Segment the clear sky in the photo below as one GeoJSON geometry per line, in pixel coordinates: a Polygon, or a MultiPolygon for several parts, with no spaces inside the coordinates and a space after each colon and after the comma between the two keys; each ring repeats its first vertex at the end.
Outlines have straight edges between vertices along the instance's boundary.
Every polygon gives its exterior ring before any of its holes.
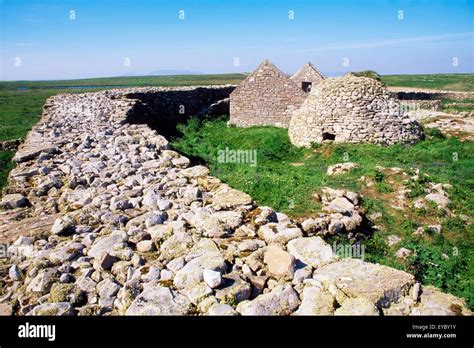
{"type": "Polygon", "coordinates": [[[328,0],[176,0],[172,1],[158,0],[0,0],[1,26],[1,63],[0,80],[41,79],[61,79],[108,76],[146,74],[156,70],[191,71],[206,73],[248,72],[254,69],[262,59],[268,58],[287,73],[293,72],[307,61],[311,61],[324,72],[330,75],[347,71],[371,69],[383,74],[412,73],[474,72],[474,1],[448,0],[391,0],[356,1],[328,0]]]}

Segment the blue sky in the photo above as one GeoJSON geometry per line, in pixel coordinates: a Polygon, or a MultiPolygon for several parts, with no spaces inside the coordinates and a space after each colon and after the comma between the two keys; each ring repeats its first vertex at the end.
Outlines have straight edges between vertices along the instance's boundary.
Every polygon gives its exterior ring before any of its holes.
{"type": "Polygon", "coordinates": [[[213,73],[245,72],[253,70],[262,59],[268,58],[285,72],[291,73],[310,60],[324,72],[331,75],[348,71],[371,69],[383,74],[412,73],[474,72],[474,1],[455,1],[417,0],[390,1],[256,0],[180,0],[171,1],[157,0],[39,0],[0,0],[1,60],[0,80],[41,79],[59,79],[142,74],[157,70],[179,70],[213,73]],[[184,19],[179,18],[180,10],[184,11],[184,19]],[[72,10],[76,18],[71,19],[72,10]]]}

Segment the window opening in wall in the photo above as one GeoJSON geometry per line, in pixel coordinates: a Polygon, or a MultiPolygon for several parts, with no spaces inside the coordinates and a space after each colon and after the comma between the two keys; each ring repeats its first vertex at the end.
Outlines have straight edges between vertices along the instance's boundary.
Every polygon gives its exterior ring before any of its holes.
{"type": "Polygon", "coordinates": [[[336,136],[336,135],[331,133],[325,132],[323,132],[322,138],[323,136],[323,141],[326,140],[335,140],[336,136]]]}
{"type": "Polygon", "coordinates": [[[305,92],[309,92],[311,91],[312,83],[313,82],[302,82],[302,88],[305,92]]]}

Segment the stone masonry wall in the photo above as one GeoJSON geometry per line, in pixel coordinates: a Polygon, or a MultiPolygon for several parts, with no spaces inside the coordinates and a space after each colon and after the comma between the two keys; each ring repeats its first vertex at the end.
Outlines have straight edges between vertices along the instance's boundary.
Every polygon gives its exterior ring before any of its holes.
{"type": "Polygon", "coordinates": [[[298,86],[302,87],[302,82],[312,82],[311,89],[325,79],[324,75],[316,68],[310,63],[307,63],[293,75],[291,77],[292,81],[294,81],[298,86]]]}
{"type": "Polygon", "coordinates": [[[245,127],[257,125],[272,125],[282,127],[288,127],[292,112],[300,107],[306,97],[305,92],[288,77],[272,64],[268,61],[265,61],[230,94],[230,123],[238,126],[245,127]]]}
{"type": "Polygon", "coordinates": [[[144,123],[166,135],[173,134],[176,130],[176,124],[183,122],[194,116],[199,116],[203,114],[211,114],[214,116],[229,115],[229,108],[227,100],[230,94],[236,87],[232,85],[225,85],[221,86],[184,87],[174,88],[168,88],[140,89],[132,91],[124,95],[127,99],[136,100],[134,107],[128,115],[128,120],[132,123],[144,123]]]}
{"type": "Polygon", "coordinates": [[[398,89],[404,89],[401,87],[396,87],[397,91],[390,91],[391,95],[401,100],[435,100],[448,99],[455,100],[474,99],[474,92],[440,91],[430,91],[426,90],[414,91],[401,91],[398,89]]]}
{"type": "Polygon", "coordinates": [[[320,143],[325,140],[332,140],[336,142],[349,142],[353,143],[366,142],[387,145],[398,143],[413,143],[424,137],[421,126],[415,121],[408,118],[401,107],[399,101],[391,97],[385,87],[378,80],[350,75],[342,77],[326,79],[314,88],[300,109],[293,114],[289,129],[290,140],[297,146],[309,146],[313,143],[320,143]]]}

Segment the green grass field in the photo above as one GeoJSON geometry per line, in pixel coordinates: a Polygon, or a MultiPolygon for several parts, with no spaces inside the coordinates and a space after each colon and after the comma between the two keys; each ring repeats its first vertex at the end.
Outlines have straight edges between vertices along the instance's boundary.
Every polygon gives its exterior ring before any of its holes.
{"type": "Polygon", "coordinates": [[[474,74],[426,74],[424,75],[382,75],[381,79],[387,86],[398,87],[407,87],[420,88],[435,89],[457,91],[474,91],[474,74]]]}
{"type": "Polygon", "coordinates": [[[204,85],[237,84],[245,78],[246,74],[211,74],[207,75],[178,75],[156,76],[134,76],[93,78],[87,79],[65,80],[31,81],[0,81],[0,89],[15,89],[19,87],[34,88],[60,88],[66,86],[88,86],[92,87],[96,86],[102,88],[102,86],[120,87],[129,86],[127,87],[152,86],[181,86],[204,85]]]}

